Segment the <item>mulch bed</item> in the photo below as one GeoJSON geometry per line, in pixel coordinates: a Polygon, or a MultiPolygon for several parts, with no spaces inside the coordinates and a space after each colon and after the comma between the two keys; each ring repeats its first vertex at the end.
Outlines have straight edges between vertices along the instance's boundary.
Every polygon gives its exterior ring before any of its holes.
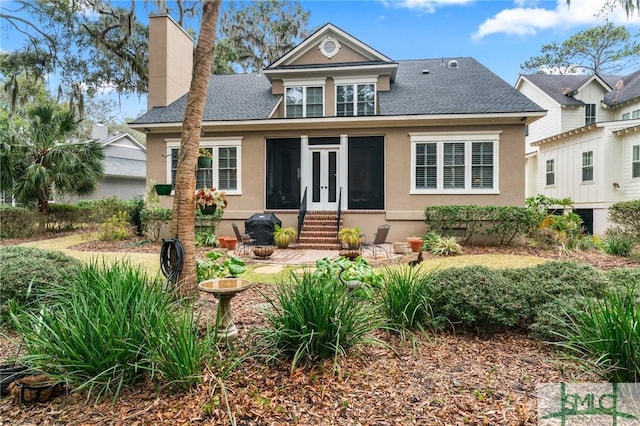
{"type": "MultiPolygon", "coordinates": [[[[387,343],[388,347],[371,345],[355,348],[345,357],[339,357],[336,369],[331,361],[302,366],[291,372],[289,362],[275,362],[251,356],[223,382],[226,393],[222,393],[215,371],[207,371],[202,383],[190,391],[180,392],[156,388],[153,383],[141,383],[132,389],[125,389],[115,404],[111,399],[94,401],[81,392],[66,394],[46,403],[17,405],[8,398],[0,400],[0,425],[183,425],[231,424],[230,415],[236,425],[464,425],[536,425],[536,384],[576,380],[597,381],[594,377],[582,376],[572,364],[561,360],[553,348],[516,333],[498,334],[485,339],[470,335],[449,331],[403,339],[396,335],[379,332],[376,337],[387,343]]],[[[232,309],[240,337],[234,344],[242,353],[255,346],[255,331],[267,325],[263,313],[264,297],[273,287],[259,284],[233,298],[232,309]]],[[[499,248],[474,246],[464,248],[465,254],[503,253],[578,260],[605,269],[623,266],[638,266],[638,262],[594,252],[572,253],[567,257],[554,252],[522,247],[499,248]]],[[[129,241],[125,243],[90,242],[73,248],[79,250],[159,253],[160,244],[144,244],[129,241]]],[[[202,294],[196,305],[202,315],[202,328],[207,321],[214,321],[217,301],[211,294],[202,294]]],[[[19,343],[15,336],[0,336],[0,361],[16,355],[19,343]]]]}

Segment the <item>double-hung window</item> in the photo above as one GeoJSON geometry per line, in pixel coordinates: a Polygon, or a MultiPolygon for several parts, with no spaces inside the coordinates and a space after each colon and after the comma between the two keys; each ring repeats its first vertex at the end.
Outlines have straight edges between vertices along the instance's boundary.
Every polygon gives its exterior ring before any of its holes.
{"type": "MultiPolygon", "coordinates": [[[[210,167],[200,168],[196,169],[196,188],[209,187],[214,187],[220,190],[224,190],[227,194],[236,195],[241,194],[241,138],[206,138],[201,140],[201,146],[212,153],[213,157],[212,165],[210,167]]],[[[175,186],[176,180],[180,141],[171,140],[167,142],[167,152],[170,168],[171,183],[175,186]]]]}
{"type": "Polygon", "coordinates": [[[411,193],[498,193],[498,153],[499,133],[493,132],[468,133],[463,131],[445,134],[435,133],[411,133],[412,173],[411,193]]]}
{"type": "Polygon", "coordinates": [[[555,184],[555,162],[554,158],[546,161],[546,186],[550,186],[555,184]]]}
{"type": "Polygon", "coordinates": [[[294,87],[286,87],[285,92],[285,114],[286,118],[321,117],[324,115],[324,104],[323,100],[324,86],[296,86],[294,87]]]}
{"type": "Polygon", "coordinates": [[[360,83],[354,83],[338,80],[336,83],[336,116],[368,116],[375,115],[376,111],[376,84],[372,82],[360,83]]]}
{"type": "Polygon", "coordinates": [[[588,125],[596,123],[596,104],[586,104],[585,107],[585,125],[588,125]]]}
{"type": "Polygon", "coordinates": [[[632,148],[632,178],[636,178],[640,177],[640,145],[634,145],[632,148]]]}
{"type": "Polygon", "coordinates": [[[582,152],[582,182],[589,182],[593,181],[594,177],[593,151],[582,152]]]}

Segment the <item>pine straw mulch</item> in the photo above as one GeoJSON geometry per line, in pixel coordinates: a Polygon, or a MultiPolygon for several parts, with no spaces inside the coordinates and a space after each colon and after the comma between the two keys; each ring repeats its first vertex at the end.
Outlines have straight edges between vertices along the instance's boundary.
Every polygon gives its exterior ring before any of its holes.
{"type": "MultiPolygon", "coordinates": [[[[346,357],[339,357],[336,369],[331,361],[302,366],[291,373],[289,362],[271,362],[262,357],[248,357],[223,383],[224,393],[214,371],[207,371],[201,384],[187,392],[159,388],[151,382],[139,383],[133,388],[124,390],[117,401],[88,399],[83,392],[69,393],[50,402],[19,406],[7,398],[0,400],[0,425],[203,425],[226,424],[249,425],[463,425],[536,425],[536,384],[576,380],[595,381],[594,377],[582,376],[574,365],[561,359],[553,348],[516,333],[498,334],[485,339],[467,334],[448,331],[404,339],[396,335],[379,332],[376,336],[389,346],[366,345],[352,349],[346,357]]],[[[232,311],[241,336],[233,345],[243,354],[255,348],[255,331],[266,326],[263,310],[264,294],[273,291],[271,286],[259,284],[233,298],[232,311]]],[[[603,269],[624,266],[638,266],[637,262],[593,252],[573,253],[566,257],[554,252],[522,247],[499,248],[497,247],[464,247],[465,254],[506,253],[583,261],[603,269]]],[[[159,253],[159,244],[140,244],[131,241],[124,243],[86,243],[73,249],[159,253]]],[[[211,294],[203,294],[196,306],[202,314],[201,330],[206,321],[214,321],[217,301],[211,294]]],[[[15,336],[1,336],[0,341],[0,362],[18,353],[19,342],[15,336]]]]}

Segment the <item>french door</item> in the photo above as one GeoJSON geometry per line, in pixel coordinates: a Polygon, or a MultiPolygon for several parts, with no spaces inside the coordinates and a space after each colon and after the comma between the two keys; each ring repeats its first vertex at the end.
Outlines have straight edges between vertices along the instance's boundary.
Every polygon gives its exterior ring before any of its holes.
{"type": "Polygon", "coordinates": [[[312,210],[337,210],[338,204],[340,176],[340,166],[339,155],[340,151],[338,147],[310,147],[311,167],[311,178],[309,208],[312,210]]]}

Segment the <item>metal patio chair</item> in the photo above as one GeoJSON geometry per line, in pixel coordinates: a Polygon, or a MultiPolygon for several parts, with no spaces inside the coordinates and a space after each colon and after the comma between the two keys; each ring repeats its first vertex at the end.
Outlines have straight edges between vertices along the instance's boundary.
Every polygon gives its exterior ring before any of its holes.
{"type": "Polygon", "coordinates": [[[235,253],[246,253],[250,248],[252,246],[256,245],[257,241],[251,237],[251,235],[247,233],[241,234],[236,224],[232,222],[232,227],[234,231],[235,236],[238,241],[237,247],[236,245],[235,253]]]}
{"type": "Polygon", "coordinates": [[[387,223],[379,226],[375,234],[372,242],[365,242],[361,245],[364,250],[369,250],[372,252],[372,256],[376,258],[376,251],[381,251],[385,253],[386,257],[389,257],[389,253],[383,244],[385,244],[390,227],[387,223]]]}

